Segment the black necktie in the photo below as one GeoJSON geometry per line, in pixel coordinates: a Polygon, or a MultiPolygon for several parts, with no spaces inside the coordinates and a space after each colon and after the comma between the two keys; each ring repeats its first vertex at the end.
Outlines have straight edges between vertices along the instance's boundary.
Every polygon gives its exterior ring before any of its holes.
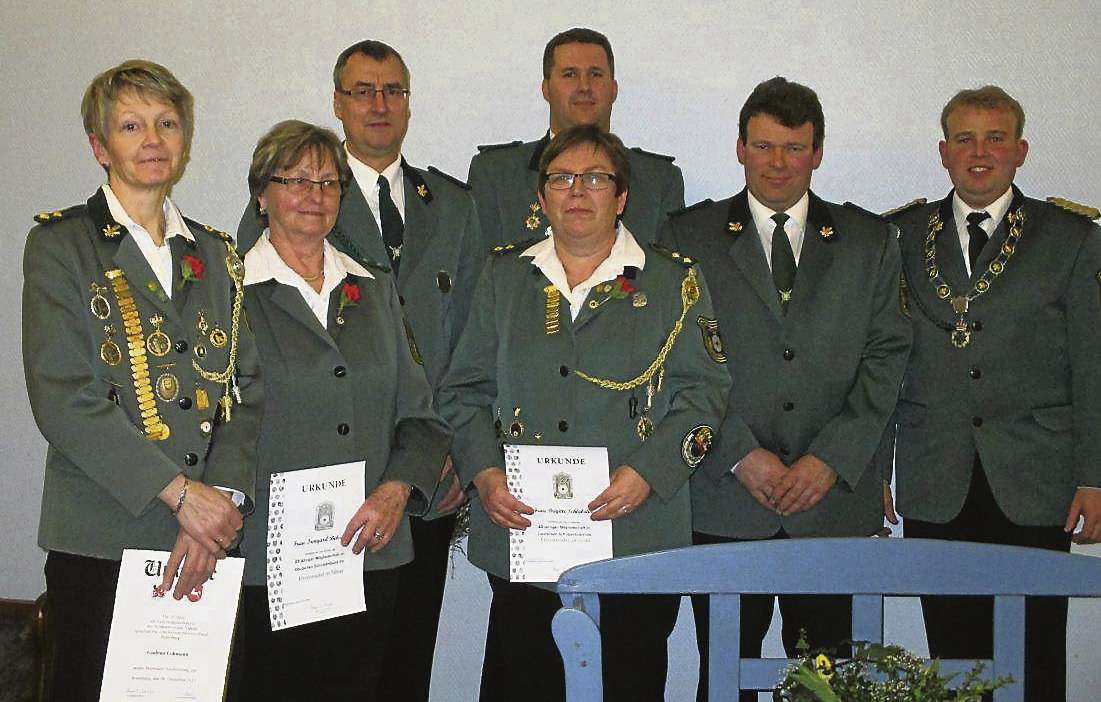
{"type": "Polygon", "coordinates": [[[968,257],[972,273],[974,273],[976,262],[989,239],[988,235],[980,224],[991,216],[985,211],[976,211],[967,215],[967,230],[969,234],[968,257]]]}
{"type": "Polygon", "coordinates": [[[777,213],[772,216],[772,220],[777,223],[772,235],[771,254],[772,275],[780,298],[781,311],[785,313],[793,289],[796,272],[796,263],[791,245],[783,225],[790,217],[784,213],[777,213]]]}
{"type": "Polygon", "coordinates": [[[398,274],[403,241],[404,224],[399,212],[391,196],[389,183],[385,177],[380,175],[378,180],[379,194],[379,205],[380,227],[395,278],[398,274]]]}

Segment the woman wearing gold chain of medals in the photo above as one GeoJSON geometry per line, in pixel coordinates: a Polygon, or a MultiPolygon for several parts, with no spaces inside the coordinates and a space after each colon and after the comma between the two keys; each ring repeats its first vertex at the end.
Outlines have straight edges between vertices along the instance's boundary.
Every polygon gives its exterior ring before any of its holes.
{"type": "Polygon", "coordinates": [[[228,236],[184,218],[167,194],[183,173],[193,134],[193,100],[187,89],[162,65],[133,59],[103,72],[87,88],[80,111],[94,156],[107,173],[107,182],[83,205],[38,214],[24,249],[23,356],[32,414],[48,444],[38,544],[49,552],[45,568],[50,615],[58,632],[52,700],[98,700],[122,550],[129,548],[173,551],[156,588],[166,593],[182,561],[173,595],[178,599],[203,585],[243,524],[239,508],[249,510],[255,470],[255,445],[262,403],[257,354],[241,318],[243,269],[228,236]]]}
{"type": "Polygon", "coordinates": [[[264,232],[246,254],[245,304],[264,370],[267,406],[259,443],[256,511],[245,524],[241,545],[246,564],[232,678],[241,685],[240,701],[283,699],[373,699],[398,586],[398,567],[414,557],[407,512],[421,514],[429,507],[450,442],[450,431],[432,408],[432,390],[406,336],[397,290],[387,267],[339,251],[325,239],[335,230],[342,192],[352,178],[342,144],[332,131],[291,119],[276,125],[257,143],[249,173],[249,186],[264,232]],[[363,553],[365,611],[273,631],[273,622],[282,616],[278,577],[270,584],[277,592],[269,607],[268,535],[270,494],[271,475],[308,468],[363,461],[366,497],[354,515],[331,514],[322,533],[340,537],[343,546],[363,553]],[[302,665],[311,658],[324,665],[302,665]]]}

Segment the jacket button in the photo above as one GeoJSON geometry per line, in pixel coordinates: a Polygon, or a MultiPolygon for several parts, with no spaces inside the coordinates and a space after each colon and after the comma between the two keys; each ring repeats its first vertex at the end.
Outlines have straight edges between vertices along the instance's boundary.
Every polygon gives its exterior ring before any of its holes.
{"type": "Polygon", "coordinates": [[[343,435],[347,435],[350,431],[350,426],[346,423],[340,423],[337,428],[338,434],[343,435]]]}
{"type": "Polygon", "coordinates": [[[565,377],[569,375],[569,370],[567,366],[563,365],[559,368],[561,376],[565,377]]]}
{"type": "Polygon", "coordinates": [[[192,401],[190,397],[185,396],[178,399],[178,404],[179,408],[183,410],[187,410],[191,408],[192,404],[192,401]]]}
{"type": "Polygon", "coordinates": [[[788,412],[792,411],[794,408],[794,404],[789,401],[783,403],[782,407],[783,411],[788,412]]]}
{"type": "Polygon", "coordinates": [[[333,370],[333,375],[338,378],[346,376],[346,368],[341,365],[337,365],[333,370]]]}
{"type": "Polygon", "coordinates": [[[783,356],[784,360],[789,361],[793,360],[795,355],[794,351],[790,348],[786,348],[783,352],[783,356]]]}
{"type": "Polygon", "coordinates": [[[184,463],[188,466],[194,466],[198,463],[198,458],[196,454],[190,452],[185,455],[184,459],[184,463]]]}
{"type": "Polygon", "coordinates": [[[559,432],[566,432],[569,427],[567,420],[561,420],[558,424],[559,432]]]}
{"type": "Polygon", "coordinates": [[[982,321],[976,320],[971,323],[971,327],[973,331],[977,332],[981,332],[983,328],[982,321]]]}
{"type": "Polygon", "coordinates": [[[405,304],[405,299],[403,296],[399,295],[399,304],[402,306],[406,305],[405,304]]]}
{"type": "Polygon", "coordinates": [[[174,347],[175,351],[179,353],[186,353],[189,347],[187,340],[180,339],[175,342],[174,347]]]}
{"type": "Polygon", "coordinates": [[[977,416],[972,418],[972,423],[974,427],[981,427],[983,424],[983,419],[977,416]]]}
{"type": "Polygon", "coordinates": [[[982,374],[981,370],[977,367],[973,367],[969,370],[969,374],[971,378],[976,380],[981,378],[982,374]]]}
{"type": "Polygon", "coordinates": [[[779,451],[779,454],[783,456],[787,456],[790,452],[788,448],[786,447],[781,447],[779,451]]]}

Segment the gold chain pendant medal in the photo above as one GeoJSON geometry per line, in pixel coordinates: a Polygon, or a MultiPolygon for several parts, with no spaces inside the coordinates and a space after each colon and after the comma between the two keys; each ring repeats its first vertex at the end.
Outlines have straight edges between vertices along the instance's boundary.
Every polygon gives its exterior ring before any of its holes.
{"type": "Polygon", "coordinates": [[[164,321],[163,317],[155,314],[149,318],[149,322],[154,326],[154,332],[149,335],[146,340],[146,345],[148,352],[157,357],[162,357],[168,354],[171,348],[171,340],[168,336],[162,329],[164,321]]]}
{"type": "Polygon", "coordinates": [[[100,348],[100,358],[107,364],[111,366],[116,366],[122,361],[122,353],[121,349],[114,339],[115,331],[115,327],[111,323],[104,326],[105,339],[100,348]]]}
{"type": "Polygon", "coordinates": [[[655,391],[655,381],[652,375],[647,383],[646,392],[646,405],[636,426],[636,431],[640,439],[644,441],[650,437],[654,431],[653,421],[650,417],[655,391]]]}
{"type": "MultiPolygon", "coordinates": [[[[229,347],[227,363],[224,369],[217,372],[206,370],[193,358],[192,366],[198,375],[206,381],[223,385],[225,390],[217,402],[221,408],[223,421],[227,423],[231,420],[231,409],[234,402],[241,403],[240,391],[237,385],[235,373],[237,361],[239,327],[243,295],[244,265],[228,237],[222,236],[227,249],[225,261],[226,268],[234,288],[229,336],[229,347]]],[[[201,334],[207,334],[211,327],[200,310],[197,322],[197,327],[201,334]]],[[[206,357],[202,344],[196,344],[194,350],[195,355],[200,358],[206,357]]]]}
{"type": "Polygon", "coordinates": [[[90,310],[93,315],[100,320],[104,320],[108,319],[111,313],[111,308],[107,298],[102,294],[108,289],[94,282],[89,286],[92,293],[92,297],[90,301],[90,310]]]}

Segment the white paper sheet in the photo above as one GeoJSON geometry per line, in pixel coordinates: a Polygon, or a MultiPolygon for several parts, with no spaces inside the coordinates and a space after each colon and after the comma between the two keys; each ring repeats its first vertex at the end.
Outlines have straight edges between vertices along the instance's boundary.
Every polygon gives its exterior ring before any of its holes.
{"type": "Polygon", "coordinates": [[[170,554],[162,551],[124,550],[120,570],[100,698],[101,702],[118,702],[122,700],[217,702],[223,699],[228,661],[242,582],[244,559],[228,558],[218,561],[213,577],[190,595],[178,601],[169,593],[156,597],[153,586],[159,585],[170,554]]]}
{"type": "Polygon", "coordinates": [[[354,554],[350,545],[343,548],[340,539],[348,523],[365,499],[364,461],[271,474],[267,554],[267,583],[272,631],[365,611],[363,580],[363,553],[354,554]]]}
{"type": "Polygon", "coordinates": [[[587,505],[609,485],[609,467],[607,449],[602,447],[576,447],[529,445],[518,446],[506,445],[504,449],[508,486],[512,494],[535,510],[535,514],[528,517],[533,525],[525,530],[510,530],[510,581],[515,582],[554,582],[563,571],[573,566],[612,557],[612,525],[610,521],[592,521],[587,505]]]}

